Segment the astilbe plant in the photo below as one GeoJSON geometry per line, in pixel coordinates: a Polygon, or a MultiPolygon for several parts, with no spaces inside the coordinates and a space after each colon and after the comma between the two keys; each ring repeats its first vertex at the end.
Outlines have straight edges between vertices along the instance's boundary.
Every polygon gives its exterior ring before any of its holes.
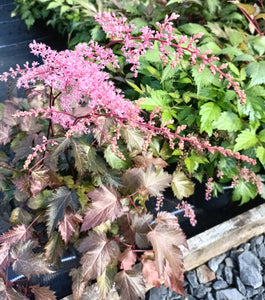
{"type": "MultiPolygon", "coordinates": [[[[201,54],[196,44],[200,34],[190,38],[183,36],[179,38],[174,35],[173,22],[178,16],[166,17],[163,24],[157,24],[158,30],[152,30],[147,27],[142,28],[140,36],[132,36],[133,25],[127,25],[126,20],[106,13],[96,18],[111,38],[110,44],[103,47],[94,42],[78,45],[74,51],[66,50],[58,53],[43,44],[34,42],[30,44],[31,52],[43,59],[43,64],[25,64],[23,69],[19,67],[0,77],[4,82],[8,76],[15,77],[19,75],[17,85],[30,91],[27,99],[15,99],[7,101],[3,109],[1,125],[2,135],[0,141],[3,146],[1,154],[1,174],[3,181],[1,188],[6,194],[5,199],[14,208],[9,219],[14,227],[0,236],[1,297],[19,296],[22,291],[26,297],[33,293],[37,298],[55,299],[54,292],[45,287],[27,284],[15,290],[8,281],[8,267],[11,263],[14,271],[30,279],[41,274],[52,272],[49,264],[57,266],[65,250],[74,247],[79,252],[81,267],[71,270],[74,299],[81,299],[85,288],[95,279],[102,299],[132,299],[144,298],[147,284],[158,287],[162,284],[183,295],[184,291],[182,284],[184,268],[180,246],[187,247],[187,242],[175,216],[167,212],[158,212],[155,221],[145,208],[145,203],[151,196],[158,199],[158,210],[163,199],[163,191],[170,185],[179,200],[192,195],[194,187],[192,182],[182,171],[176,171],[171,175],[163,169],[168,165],[162,158],[152,156],[149,145],[157,135],[167,141],[172,149],[183,149],[185,143],[190,143],[194,149],[205,149],[212,153],[218,152],[255,165],[255,160],[218,146],[212,146],[206,141],[200,141],[196,136],[183,136],[186,126],[179,126],[174,132],[169,125],[173,122],[160,122],[159,107],[149,114],[140,109],[141,98],[134,102],[126,99],[121,90],[116,88],[105,70],[110,64],[115,68],[119,67],[117,58],[110,48],[113,44],[123,44],[121,50],[135,75],[140,67],[139,59],[148,49],[152,49],[154,41],[160,42],[161,59],[166,65],[170,54],[168,46],[175,48],[174,58],[171,62],[172,68],[185,54],[189,54],[191,65],[200,64],[199,71],[208,66],[212,73],[219,73],[237,93],[241,102],[245,102],[245,95],[230,75],[224,72],[225,64],[218,67],[215,63],[218,59],[207,51],[201,54]]],[[[177,205],[184,208],[194,226],[196,222],[194,214],[186,201],[177,205]]]]}

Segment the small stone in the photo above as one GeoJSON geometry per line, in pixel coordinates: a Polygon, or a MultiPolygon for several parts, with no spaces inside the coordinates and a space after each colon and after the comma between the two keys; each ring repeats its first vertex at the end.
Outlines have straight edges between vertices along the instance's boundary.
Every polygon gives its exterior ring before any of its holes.
{"type": "Polygon", "coordinates": [[[212,293],[209,292],[209,294],[208,292],[205,298],[205,300],[215,300],[212,294],[212,293]]]}
{"type": "Polygon", "coordinates": [[[219,280],[220,279],[222,278],[223,280],[223,271],[225,267],[225,264],[221,263],[223,264],[220,264],[216,272],[216,276],[219,280]]]}
{"type": "Polygon", "coordinates": [[[264,300],[264,299],[263,295],[257,295],[252,299],[255,300],[264,300]]]}
{"type": "Polygon", "coordinates": [[[161,285],[160,288],[153,288],[150,290],[149,299],[156,300],[165,300],[167,299],[167,295],[168,291],[166,287],[163,285],[161,285]]]}
{"type": "Polygon", "coordinates": [[[235,281],[237,289],[244,295],[246,295],[246,289],[244,285],[238,276],[237,278],[236,276],[236,280],[235,281]]]}
{"type": "Polygon", "coordinates": [[[244,284],[254,288],[258,288],[262,285],[261,266],[260,262],[256,256],[250,252],[246,251],[238,256],[238,261],[240,274],[240,278],[241,280],[244,284]]]}
{"type": "Polygon", "coordinates": [[[204,264],[204,265],[199,266],[196,271],[197,275],[197,277],[200,283],[204,284],[209,282],[215,279],[216,277],[214,272],[208,268],[208,266],[204,264]]]}
{"type": "Polygon", "coordinates": [[[251,244],[250,243],[246,243],[244,244],[239,248],[241,248],[242,247],[244,250],[245,251],[251,250],[250,249],[251,244]]]}
{"type": "Polygon", "coordinates": [[[261,245],[262,244],[264,239],[263,235],[262,235],[252,238],[250,242],[256,245],[261,245]]]}
{"type": "Polygon", "coordinates": [[[199,287],[195,289],[194,289],[192,294],[193,296],[198,298],[201,299],[206,296],[206,295],[211,289],[206,287],[203,285],[199,285],[199,287]]]}
{"type": "Polygon", "coordinates": [[[213,289],[218,290],[227,288],[228,286],[227,282],[223,280],[219,280],[215,282],[214,281],[213,288],[213,289]]]}
{"type": "Polygon", "coordinates": [[[230,252],[230,256],[233,261],[237,262],[238,256],[244,252],[244,250],[242,249],[235,249],[237,250],[233,250],[230,252]]]}
{"type": "Polygon", "coordinates": [[[231,285],[233,282],[233,275],[232,268],[226,266],[224,269],[224,278],[228,284],[229,285],[231,285]]]}
{"type": "Polygon", "coordinates": [[[262,295],[264,291],[264,287],[260,287],[256,289],[251,288],[247,288],[247,291],[246,296],[248,297],[252,297],[256,295],[262,295]]]}
{"type": "Polygon", "coordinates": [[[216,300],[245,300],[245,298],[237,289],[233,288],[228,288],[230,289],[218,290],[216,293],[216,300]]]}
{"type": "Polygon", "coordinates": [[[195,270],[191,270],[193,271],[186,272],[186,278],[193,288],[197,288],[199,285],[196,274],[195,270]]]}
{"type": "Polygon", "coordinates": [[[187,295],[187,300],[198,300],[195,298],[191,295],[187,295]]]}
{"type": "Polygon", "coordinates": [[[224,254],[222,254],[213,258],[212,259],[208,261],[208,265],[210,269],[214,272],[216,272],[219,266],[226,257],[226,256],[225,252],[224,254]]]}
{"type": "Polygon", "coordinates": [[[265,258],[265,245],[263,244],[259,245],[256,246],[257,253],[260,259],[264,260],[265,258]]]}
{"type": "Polygon", "coordinates": [[[234,263],[232,259],[229,257],[228,256],[225,260],[225,263],[227,267],[233,268],[234,267],[234,263]]]}

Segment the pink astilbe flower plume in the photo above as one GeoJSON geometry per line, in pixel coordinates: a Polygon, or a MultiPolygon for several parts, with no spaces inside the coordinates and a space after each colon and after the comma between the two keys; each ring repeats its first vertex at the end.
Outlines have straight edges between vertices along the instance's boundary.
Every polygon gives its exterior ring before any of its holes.
{"type": "Polygon", "coordinates": [[[43,44],[34,42],[30,44],[31,52],[43,59],[43,64],[39,65],[35,62],[30,68],[27,63],[22,70],[18,65],[16,69],[0,77],[0,80],[5,81],[8,75],[12,76],[21,75],[18,80],[18,87],[28,87],[40,81],[50,92],[48,106],[44,109],[32,110],[28,112],[18,112],[16,116],[32,115],[37,116],[41,114],[43,118],[49,118],[53,124],[60,124],[66,131],[66,136],[99,131],[101,126],[99,120],[103,117],[112,118],[115,122],[117,128],[114,135],[108,136],[107,132],[103,131],[101,133],[106,141],[111,145],[111,149],[124,159],[117,146],[117,142],[120,137],[120,128],[124,126],[132,129],[139,128],[145,135],[145,141],[142,148],[146,151],[153,136],[160,135],[169,140],[170,148],[174,148],[177,141],[179,145],[179,149],[183,149],[186,142],[199,149],[206,149],[211,153],[218,151],[225,155],[254,164],[256,161],[238,153],[234,153],[230,150],[215,146],[211,146],[209,142],[201,142],[198,138],[181,136],[180,132],[184,130],[185,126],[178,127],[176,131],[172,132],[168,125],[172,122],[165,123],[158,127],[155,119],[160,119],[159,112],[161,108],[157,108],[151,113],[148,123],[142,120],[140,107],[141,99],[136,103],[127,100],[119,89],[115,87],[108,74],[104,69],[107,64],[112,64],[113,67],[118,68],[117,58],[109,47],[114,43],[123,43],[122,50],[128,63],[132,64],[131,70],[137,75],[137,71],[140,67],[139,59],[148,49],[152,49],[154,41],[158,41],[160,45],[161,59],[166,64],[170,55],[172,60],[171,68],[186,54],[190,54],[191,65],[196,64],[198,60],[202,61],[199,68],[199,73],[207,64],[214,75],[217,71],[221,77],[227,78],[229,85],[233,86],[235,91],[243,103],[245,99],[245,93],[239,89],[239,83],[233,82],[231,76],[223,72],[225,64],[218,67],[213,63],[218,59],[208,49],[202,54],[196,44],[203,34],[197,34],[189,39],[185,36],[177,37],[174,33],[173,22],[179,15],[166,16],[163,24],[157,23],[158,30],[154,31],[146,27],[140,29],[141,35],[136,37],[132,36],[133,25],[128,25],[125,18],[117,18],[114,14],[105,13],[101,15],[97,15],[96,19],[110,36],[112,40],[104,48],[92,41],[90,43],[77,45],[75,50],[67,50],[58,52],[43,44]],[[74,110],[79,107],[85,109],[83,114],[76,115],[74,110]],[[167,46],[175,48],[175,53],[169,53],[167,46]]]}

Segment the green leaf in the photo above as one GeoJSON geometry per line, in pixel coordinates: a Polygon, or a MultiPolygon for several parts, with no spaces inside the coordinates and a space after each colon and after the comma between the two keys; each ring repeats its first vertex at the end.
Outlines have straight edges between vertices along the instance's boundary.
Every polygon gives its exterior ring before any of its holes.
{"type": "Polygon", "coordinates": [[[219,7],[219,0],[207,0],[207,5],[208,3],[209,10],[211,14],[215,14],[215,13],[219,7]]]}
{"type": "Polygon", "coordinates": [[[174,67],[176,68],[171,68],[171,66],[169,63],[163,70],[162,74],[161,83],[167,80],[168,79],[172,78],[178,70],[178,66],[174,67]]]}
{"type": "Polygon", "coordinates": [[[199,66],[197,65],[195,65],[192,69],[192,75],[194,79],[195,83],[197,86],[197,93],[199,94],[202,87],[208,86],[213,82],[214,78],[214,76],[206,66],[199,74],[198,71],[199,66]]]}
{"type": "Polygon", "coordinates": [[[171,186],[175,196],[177,197],[177,199],[181,200],[185,197],[187,197],[191,196],[194,192],[194,183],[188,178],[186,176],[183,172],[177,172],[176,170],[173,174],[173,178],[171,184],[171,186]]]}
{"type": "Polygon", "coordinates": [[[16,207],[12,212],[10,218],[10,222],[14,224],[15,225],[23,225],[21,224],[29,225],[32,220],[32,214],[31,214],[22,208],[20,207],[16,207]]]}
{"type": "Polygon", "coordinates": [[[198,167],[198,165],[194,160],[189,157],[186,157],[184,161],[187,168],[190,174],[191,173],[198,167]]]}
{"type": "Polygon", "coordinates": [[[204,26],[194,23],[187,23],[189,24],[185,24],[178,27],[179,30],[182,31],[187,34],[192,36],[198,33],[204,33],[205,36],[210,36],[209,32],[208,32],[204,26]]]}
{"type": "Polygon", "coordinates": [[[150,66],[146,66],[148,67],[146,68],[154,78],[160,81],[161,79],[161,75],[159,71],[155,68],[153,66],[149,65],[150,66]]]}
{"type": "Polygon", "coordinates": [[[265,38],[264,36],[260,36],[258,35],[256,36],[250,36],[248,40],[249,45],[254,48],[259,55],[260,56],[262,56],[264,54],[265,50],[265,38]]]}
{"type": "Polygon", "coordinates": [[[261,164],[263,164],[264,166],[265,162],[265,148],[261,146],[257,147],[256,151],[256,155],[259,160],[260,160],[261,164]]]}
{"type": "Polygon", "coordinates": [[[237,131],[241,130],[242,126],[242,123],[240,119],[235,113],[231,112],[222,112],[220,116],[217,120],[213,122],[213,128],[217,128],[219,130],[233,131],[237,131]]]}
{"type": "Polygon", "coordinates": [[[60,6],[62,4],[60,3],[55,1],[51,1],[53,2],[50,2],[46,8],[47,10],[52,9],[53,9],[60,6]]]}
{"type": "Polygon", "coordinates": [[[232,63],[230,62],[228,62],[229,67],[233,73],[235,73],[238,77],[240,74],[238,68],[232,63]]]}
{"type": "Polygon", "coordinates": [[[141,108],[146,110],[149,111],[153,111],[156,107],[169,108],[169,105],[172,100],[171,99],[171,98],[166,91],[161,90],[157,90],[155,91],[151,91],[151,97],[147,97],[141,104],[141,108]]]}
{"type": "Polygon", "coordinates": [[[137,86],[137,85],[132,82],[128,80],[125,81],[137,92],[142,95],[143,94],[145,93],[137,86]]]}
{"type": "Polygon", "coordinates": [[[50,237],[49,241],[48,242],[45,246],[45,256],[47,260],[50,264],[55,265],[55,266],[60,264],[60,258],[62,257],[65,247],[64,241],[63,241],[61,236],[59,232],[55,231],[54,231],[50,237]]]}
{"type": "Polygon", "coordinates": [[[257,85],[265,83],[265,61],[261,61],[259,62],[252,62],[247,65],[246,70],[247,75],[251,77],[251,79],[250,86],[257,85]]]}
{"type": "Polygon", "coordinates": [[[65,208],[66,209],[68,207],[72,208],[73,211],[76,212],[80,205],[78,199],[77,193],[74,189],[70,190],[65,187],[61,187],[55,191],[49,201],[48,209],[46,214],[47,216],[47,232],[49,236],[52,232],[53,232],[57,225],[59,221],[63,220],[65,208]]]}
{"type": "Polygon", "coordinates": [[[73,145],[75,161],[75,166],[80,176],[81,176],[84,174],[86,170],[89,170],[89,167],[91,163],[95,158],[95,152],[89,144],[79,142],[77,143],[74,141],[73,140],[73,145]]]}
{"type": "Polygon", "coordinates": [[[247,149],[252,147],[256,145],[258,141],[255,131],[251,131],[250,129],[245,129],[245,130],[241,132],[238,136],[236,140],[236,143],[234,147],[234,153],[243,149],[247,149]]]}
{"type": "Polygon", "coordinates": [[[167,2],[166,6],[168,6],[172,4],[178,3],[182,3],[184,1],[182,0],[169,0],[171,1],[167,2]]]}
{"type": "Polygon", "coordinates": [[[101,297],[103,298],[101,299],[106,299],[109,292],[113,286],[114,282],[114,278],[117,272],[117,268],[116,265],[110,264],[112,265],[107,266],[103,274],[97,277],[97,282],[101,297]]]}
{"type": "Polygon", "coordinates": [[[136,17],[138,18],[134,18],[130,20],[130,24],[133,24],[135,27],[132,32],[132,35],[135,35],[140,33],[140,29],[146,26],[148,26],[148,24],[146,20],[142,18],[136,17]]]}
{"type": "Polygon", "coordinates": [[[265,142],[265,129],[261,130],[258,134],[258,137],[261,142],[265,142]]]}
{"type": "Polygon", "coordinates": [[[244,41],[244,34],[241,32],[237,30],[235,30],[229,27],[225,27],[225,31],[232,45],[233,46],[237,46],[244,41]]]}
{"type": "Polygon", "coordinates": [[[28,207],[34,210],[41,208],[46,208],[49,202],[49,200],[48,200],[51,196],[52,195],[52,191],[50,190],[43,190],[34,198],[30,198],[27,203],[28,207]]]}
{"type": "Polygon", "coordinates": [[[212,102],[208,102],[208,103],[203,104],[200,109],[199,113],[201,117],[201,121],[200,132],[201,134],[204,130],[205,131],[210,135],[212,134],[212,122],[220,117],[221,113],[221,109],[220,108],[216,103],[212,102]]]}
{"type": "Polygon", "coordinates": [[[242,106],[242,105],[238,106],[239,111],[241,110],[245,115],[249,116],[250,121],[254,122],[264,117],[265,113],[265,104],[264,100],[265,90],[262,86],[257,86],[249,88],[245,92],[247,97],[246,98],[246,104],[242,106]]]}
{"type": "MultiPolygon", "coordinates": [[[[117,170],[124,169],[128,169],[131,165],[131,163],[128,157],[124,160],[118,157],[118,155],[111,150],[111,146],[110,145],[105,149],[104,154],[104,156],[108,164],[114,169],[119,169],[117,170]]],[[[119,150],[120,152],[120,149],[119,150]]]]}
{"type": "Polygon", "coordinates": [[[219,161],[218,164],[218,169],[224,173],[224,177],[225,176],[229,178],[232,178],[233,176],[238,174],[238,170],[237,161],[233,158],[226,156],[228,157],[221,156],[219,161]]]}
{"type": "Polygon", "coordinates": [[[241,180],[238,180],[233,192],[233,196],[232,197],[233,201],[237,201],[241,200],[240,204],[242,205],[242,204],[246,203],[250,200],[255,198],[257,195],[257,190],[256,186],[249,182],[245,182],[245,180],[243,179],[239,179],[241,180]]]}
{"type": "Polygon", "coordinates": [[[253,56],[249,54],[242,54],[237,56],[232,60],[235,61],[247,61],[251,62],[255,61],[255,60],[253,56]]]}

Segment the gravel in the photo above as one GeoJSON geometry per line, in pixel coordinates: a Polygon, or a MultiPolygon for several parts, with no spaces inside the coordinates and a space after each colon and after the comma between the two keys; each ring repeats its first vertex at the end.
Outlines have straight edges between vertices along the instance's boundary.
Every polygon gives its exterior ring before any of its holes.
{"type": "Polygon", "coordinates": [[[237,249],[233,249],[212,259],[203,265],[191,271],[185,272],[185,289],[186,295],[182,296],[163,286],[158,289],[154,288],[150,290],[149,300],[231,300],[265,300],[265,234],[253,238],[245,244],[240,245],[237,249]],[[215,278],[214,280],[208,281],[209,278],[215,278]]]}

